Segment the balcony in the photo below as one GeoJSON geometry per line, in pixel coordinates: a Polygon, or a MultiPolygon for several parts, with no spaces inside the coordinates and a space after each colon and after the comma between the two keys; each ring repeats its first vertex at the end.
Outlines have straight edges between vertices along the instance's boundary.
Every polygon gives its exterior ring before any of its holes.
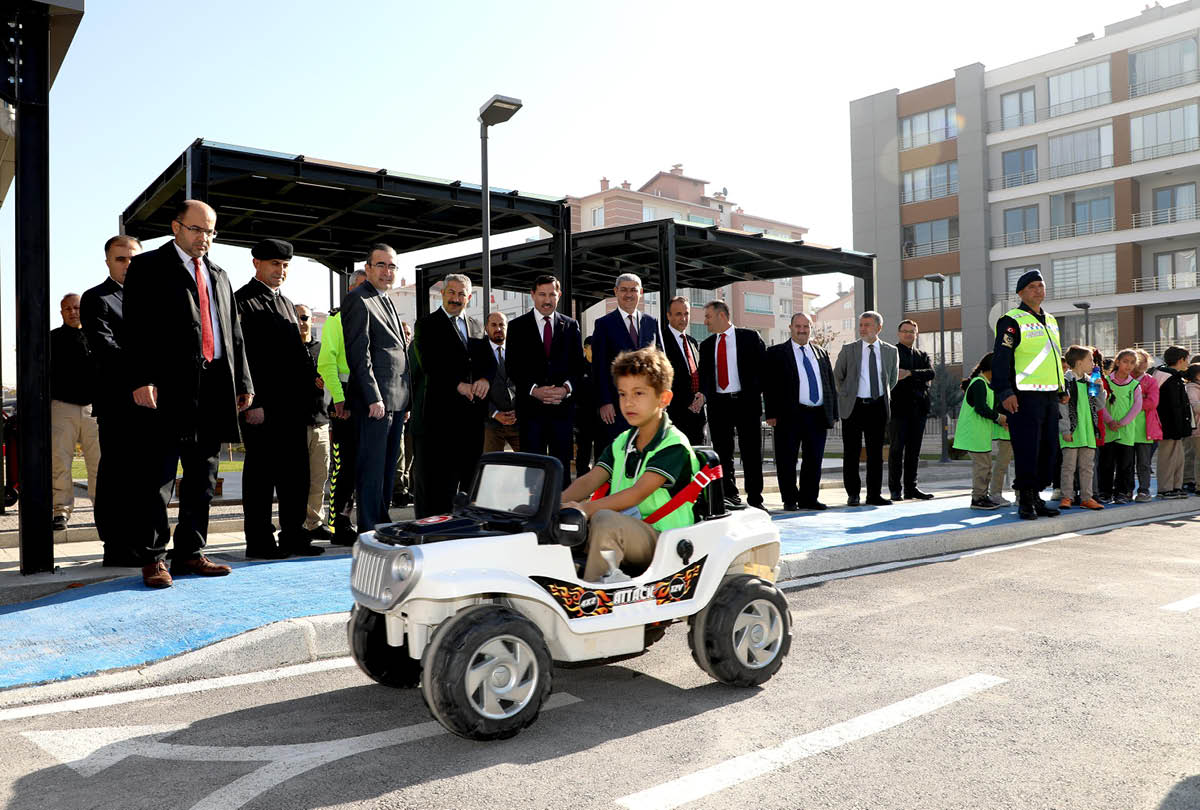
{"type": "Polygon", "coordinates": [[[1133,214],[1132,225],[1133,229],[1193,220],[1200,218],[1200,205],[1192,204],[1183,206],[1141,212],[1133,214]]]}
{"type": "Polygon", "coordinates": [[[954,182],[934,187],[929,187],[921,189],[914,189],[909,191],[901,190],[900,199],[901,204],[906,204],[942,198],[958,194],[958,183],[954,182]]]}
{"type": "Polygon", "coordinates": [[[1067,101],[1048,107],[1023,112],[988,122],[987,132],[991,133],[1014,129],[1048,119],[1108,104],[1112,102],[1111,91],[1101,93],[1067,101]]]}
{"type": "Polygon", "coordinates": [[[917,244],[910,243],[902,245],[902,257],[906,259],[923,257],[955,252],[959,251],[959,237],[954,237],[949,239],[917,244]]]}
{"type": "Polygon", "coordinates": [[[1043,181],[1061,178],[1106,168],[1111,168],[1114,164],[1113,155],[1104,155],[1089,159],[1011,174],[989,180],[989,190],[993,191],[1017,187],[1043,181]]]}
{"type": "MultiPolygon", "coordinates": [[[[904,312],[919,312],[939,309],[939,299],[937,296],[930,298],[906,299],[904,305],[904,312]]],[[[961,294],[955,294],[946,296],[945,305],[948,308],[961,306],[961,294]]]]}
{"type": "Polygon", "coordinates": [[[1158,276],[1133,278],[1133,292],[1145,292],[1193,289],[1197,287],[1198,274],[1194,271],[1158,276]]]}
{"type": "Polygon", "coordinates": [[[1164,340],[1134,343],[1134,347],[1146,350],[1153,358],[1160,358],[1165,350],[1172,346],[1179,346],[1185,348],[1192,354],[1200,353],[1200,337],[1192,337],[1178,338],[1171,340],[1164,340]]]}
{"type": "Polygon", "coordinates": [[[1171,89],[1200,81],[1200,70],[1192,69],[1181,73],[1149,80],[1129,85],[1129,97],[1133,98],[1147,95],[1171,89]]]}
{"type": "Polygon", "coordinates": [[[1107,218],[1052,226],[1043,229],[1015,232],[993,237],[991,247],[995,249],[1019,246],[1082,236],[1097,233],[1110,232],[1115,229],[1115,218],[1107,218]]]}
{"type": "Polygon", "coordinates": [[[900,135],[899,151],[905,151],[957,138],[957,126],[952,127],[947,126],[920,133],[914,133],[909,136],[900,135]]]}
{"type": "Polygon", "coordinates": [[[1200,150],[1200,136],[1131,150],[1131,162],[1138,162],[1181,154],[1193,151],[1200,150]]]}

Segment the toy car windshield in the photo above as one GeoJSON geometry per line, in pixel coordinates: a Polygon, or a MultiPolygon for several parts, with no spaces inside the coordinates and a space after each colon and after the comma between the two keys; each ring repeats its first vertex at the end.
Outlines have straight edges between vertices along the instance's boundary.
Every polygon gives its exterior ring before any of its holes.
{"type": "Polygon", "coordinates": [[[545,471],[539,468],[520,465],[494,464],[484,464],[479,472],[477,485],[471,505],[480,508],[517,515],[533,515],[538,512],[544,484],[545,471]]]}

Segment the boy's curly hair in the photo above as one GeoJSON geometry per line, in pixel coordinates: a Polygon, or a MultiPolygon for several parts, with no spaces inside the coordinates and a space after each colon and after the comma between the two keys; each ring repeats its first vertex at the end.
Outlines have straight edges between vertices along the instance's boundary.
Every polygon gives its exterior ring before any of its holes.
{"type": "Polygon", "coordinates": [[[622,352],[612,361],[611,370],[614,380],[622,377],[645,376],[658,395],[670,389],[673,382],[673,369],[666,355],[655,347],[648,347],[639,350],[622,352]]]}

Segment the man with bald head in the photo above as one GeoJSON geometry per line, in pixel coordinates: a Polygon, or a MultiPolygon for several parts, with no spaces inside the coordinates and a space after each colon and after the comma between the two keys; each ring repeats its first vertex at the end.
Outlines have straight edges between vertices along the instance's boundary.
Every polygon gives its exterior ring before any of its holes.
{"type": "Polygon", "coordinates": [[[216,211],[201,201],[185,200],[176,208],[171,223],[173,240],[133,258],[125,279],[124,302],[130,386],[144,437],[141,447],[142,502],[130,504],[130,509],[144,509],[152,524],[146,537],[136,540],[147,587],[169,587],[174,575],[224,576],[231,567],[214,563],[203,554],[208,530],[209,507],[214,495],[221,443],[240,441],[238,414],[251,407],[253,388],[232,289],[225,271],[206,256],[216,235],[216,211]],[[171,571],[163,563],[169,538],[167,507],[172,496],[179,463],[183,468],[171,571]]]}
{"type": "Polygon", "coordinates": [[[79,294],[70,293],[61,300],[62,326],[50,331],[50,357],[51,435],[53,484],[53,526],[56,531],[65,530],[74,505],[73,482],[71,468],[76,444],[82,445],[87,467],[89,497],[94,500],[100,452],[97,423],[92,408],[96,384],[94,364],[81,326],[79,294]]]}

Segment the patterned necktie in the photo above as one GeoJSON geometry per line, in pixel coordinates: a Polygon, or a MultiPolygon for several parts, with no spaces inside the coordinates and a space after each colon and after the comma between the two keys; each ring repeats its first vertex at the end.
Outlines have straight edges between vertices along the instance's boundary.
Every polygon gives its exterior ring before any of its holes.
{"type": "Polygon", "coordinates": [[[551,354],[552,336],[552,331],[549,318],[544,318],[543,337],[544,350],[546,358],[549,359],[551,354]]]}
{"type": "Polygon", "coordinates": [[[209,304],[209,293],[200,257],[194,257],[193,262],[195,269],[195,277],[198,294],[198,306],[200,317],[202,344],[202,355],[207,362],[211,362],[214,356],[215,346],[213,329],[209,304]]]}
{"type": "Polygon", "coordinates": [[[698,370],[692,353],[691,348],[686,336],[681,335],[680,339],[690,375],[691,381],[691,391],[694,395],[699,389],[699,383],[698,370]]]}
{"type": "Polygon", "coordinates": [[[629,334],[634,349],[637,349],[639,342],[637,330],[635,324],[633,314],[627,316],[629,321],[629,334]]]}
{"type": "Polygon", "coordinates": [[[876,399],[881,395],[880,388],[879,374],[877,357],[875,351],[875,343],[869,344],[869,365],[868,369],[870,378],[870,384],[871,398],[876,399]]]}
{"type": "Polygon", "coordinates": [[[808,354],[802,346],[800,352],[803,361],[803,365],[807,378],[809,404],[815,405],[818,393],[818,385],[816,375],[808,357],[808,354]]]}
{"type": "Polygon", "coordinates": [[[728,387],[729,383],[729,379],[728,362],[726,344],[726,336],[723,332],[719,338],[717,350],[718,382],[719,388],[724,389],[728,387]]]}

